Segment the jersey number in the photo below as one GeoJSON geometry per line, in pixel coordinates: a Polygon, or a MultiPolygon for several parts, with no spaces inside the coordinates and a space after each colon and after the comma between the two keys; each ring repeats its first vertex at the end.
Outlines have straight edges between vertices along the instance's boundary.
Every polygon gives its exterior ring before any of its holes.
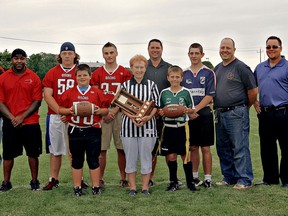
{"type": "Polygon", "coordinates": [[[120,89],[121,83],[114,82],[116,83],[102,83],[101,85],[101,89],[102,89],[104,93],[112,94],[115,95],[120,89]],[[116,91],[114,92],[109,89],[109,84],[112,86],[116,86],[116,91]]]}
{"type": "Polygon", "coordinates": [[[58,95],[62,95],[66,90],[74,87],[74,82],[76,82],[72,79],[58,79],[58,95]]]}

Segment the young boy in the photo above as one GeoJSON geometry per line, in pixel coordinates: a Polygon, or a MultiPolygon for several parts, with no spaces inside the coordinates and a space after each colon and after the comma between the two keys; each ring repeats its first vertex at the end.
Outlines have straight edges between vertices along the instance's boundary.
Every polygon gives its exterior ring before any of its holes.
{"type": "Polygon", "coordinates": [[[89,167],[89,171],[92,184],[92,195],[101,195],[100,184],[100,176],[99,157],[101,150],[101,121],[103,116],[108,114],[108,104],[105,99],[103,94],[100,90],[89,85],[91,77],[91,71],[89,66],[85,64],[80,64],[76,70],[76,80],[78,85],[64,92],[60,100],[59,114],[66,115],[67,120],[69,125],[68,130],[69,142],[69,146],[72,157],[72,175],[74,186],[74,194],[77,196],[82,196],[82,191],[81,184],[84,160],[86,152],[87,163],[89,167]],[[94,112],[91,116],[85,117],[76,116],[72,109],[74,104],[80,102],[87,102],[87,101],[94,104],[94,112]]]}
{"type": "Polygon", "coordinates": [[[181,155],[183,162],[183,166],[185,174],[187,187],[193,192],[197,191],[196,190],[194,181],[193,183],[192,166],[192,162],[186,160],[189,160],[189,138],[185,136],[189,134],[189,128],[187,122],[187,114],[194,114],[194,105],[192,96],[189,90],[185,88],[180,85],[183,79],[183,70],[178,66],[170,66],[168,70],[167,78],[170,83],[170,87],[162,90],[160,94],[159,107],[160,107],[159,114],[163,117],[164,125],[162,141],[161,146],[161,151],[162,155],[166,156],[170,177],[170,183],[167,188],[167,191],[175,191],[178,189],[177,170],[177,155],[181,155]],[[178,104],[186,107],[186,108],[182,116],[175,118],[171,118],[165,117],[163,110],[160,109],[170,104],[178,104]]]}
{"type": "Polygon", "coordinates": [[[190,45],[188,55],[192,65],[184,71],[182,85],[188,89],[189,89],[193,97],[196,112],[189,116],[190,118],[189,122],[190,138],[193,137],[190,141],[190,149],[191,153],[190,158],[193,164],[193,175],[196,186],[202,185],[207,188],[212,188],[212,182],[211,178],[212,172],[212,155],[210,150],[210,146],[214,145],[214,127],[213,116],[210,105],[215,95],[215,73],[207,67],[203,65],[202,60],[204,56],[203,47],[198,43],[194,43],[190,45]],[[200,160],[199,148],[201,147],[204,175],[204,182],[200,180],[198,172],[199,168],[200,160]]]}

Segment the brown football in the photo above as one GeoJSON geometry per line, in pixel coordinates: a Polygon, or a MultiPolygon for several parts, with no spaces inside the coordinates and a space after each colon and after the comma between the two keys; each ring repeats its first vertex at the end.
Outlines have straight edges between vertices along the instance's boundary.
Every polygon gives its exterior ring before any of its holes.
{"type": "Polygon", "coordinates": [[[84,117],[91,116],[94,112],[94,104],[93,104],[89,102],[80,102],[75,104],[74,104],[72,109],[75,115],[82,117],[84,117]]]}
{"type": "Polygon", "coordinates": [[[163,108],[162,109],[164,113],[165,116],[171,118],[176,118],[182,116],[184,113],[184,109],[185,111],[186,107],[178,104],[172,104],[168,105],[163,108]]]}

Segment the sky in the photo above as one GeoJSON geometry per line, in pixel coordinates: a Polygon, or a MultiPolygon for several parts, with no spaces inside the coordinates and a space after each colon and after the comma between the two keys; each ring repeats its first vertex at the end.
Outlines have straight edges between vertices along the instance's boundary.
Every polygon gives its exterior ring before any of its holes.
{"type": "Polygon", "coordinates": [[[288,55],[288,0],[282,0],[184,0],[79,0],[0,0],[0,51],[7,49],[10,53],[16,48],[23,48],[29,55],[42,52],[58,54],[62,43],[66,41],[72,42],[81,58],[80,62],[104,62],[101,50],[104,44],[109,41],[117,45],[118,51],[118,64],[129,67],[129,59],[136,54],[141,54],[148,58],[147,45],[150,39],[157,38],[163,42],[163,59],[172,64],[178,65],[184,68],[189,66],[190,62],[187,54],[189,45],[196,42],[203,46],[205,55],[202,60],[209,60],[215,67],[221,60],[219,53],[220,41],[227,36],[235,40],[236,50],[235,56],[247,64],[253,70],[258,63],[267,59],[265,51],[265,40],[272,35],[280,37],[283,43],[283,55],[288,55]]]}

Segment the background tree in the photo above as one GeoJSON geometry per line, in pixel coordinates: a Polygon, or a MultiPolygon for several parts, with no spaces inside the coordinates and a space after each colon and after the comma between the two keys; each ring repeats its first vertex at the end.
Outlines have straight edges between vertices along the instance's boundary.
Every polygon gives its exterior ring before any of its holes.
{"type": "Polygon", "coordinates": [[[209,61],[203,61],[202,63],[209,68],[213,70],[214,70],[214,68],[213,64],[209,61]]]}
{"type": "Polygon", "coordinates": [[[27,63],[28,68],[29,68],[35,72],[37,73],[41,80],[43,79],[48,70],[55,66],[56,66],[57,62],[55,56],[57,55],[49,53],[45,53],[41,52],[42,53],[34,54],[33,54],[28,58],[27,63]]]}
{"type": "Polygon", "coordinates": [[[7,49],[2,52],[0,52],[0,66],[1,66],[6,70],[10,68],[11,66],[11,54],[7,49]]]}

